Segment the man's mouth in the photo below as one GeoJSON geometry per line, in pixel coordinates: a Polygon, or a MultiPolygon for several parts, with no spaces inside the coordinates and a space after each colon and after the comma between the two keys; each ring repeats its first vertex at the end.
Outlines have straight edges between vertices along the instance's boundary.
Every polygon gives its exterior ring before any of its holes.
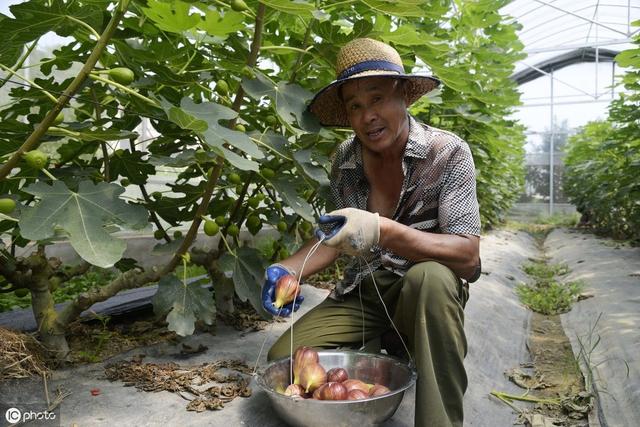
{"type": "Polygon", "coordinates": [[[375,138],[377,137],[383,132],[385,128],[384,127],[380,127],[369,131],[367,131],[367,136],[370,138],[375,138]]]}

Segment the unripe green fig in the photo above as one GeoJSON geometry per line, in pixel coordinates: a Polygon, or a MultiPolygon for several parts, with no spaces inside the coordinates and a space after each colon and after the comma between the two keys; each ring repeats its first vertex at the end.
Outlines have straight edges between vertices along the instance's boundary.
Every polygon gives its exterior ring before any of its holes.
{"type": "Polygon", "coordinates": [[[236,124],[235,126],[235,130],[242,132],[246,132],[246,127],[242,124],[236,124]]]}
{"type": "Polygon", "coordinates": [[[124,187],[126,187],[130,185],[130,180],[128,178],[124,178],[120,180],[120,184],[124,187]]]}
{"type": "Polygon", "coordinates": [[[39,150],[33,150],[28,152],[23,155],[26,162],[28,166],[35,169],[40,170],[46,167],[49,159],[47,154],[39,150]]]}
{"type": "Polygon", "coordinates": [[[240,184],[242,183],[242,179],[239,174],[235,173],[231,173],[228,175],[228,179],[230,183],[235,184],[240,184]]]}
{"type": "Polygon", "coordinates": [[[183,235],[182,231],[178,230],[175,230],[173,234],[174,239],[177,239],[182,237],[183,235]]]}
{"type": "Polygon", "coordinates": [[[25,288],[15,289],[14,292],[15,296],[21,298],[25,297],[29,294],[29,290],[25,288]]]}
{"type": "Polygon", "coordinates": [[[212,236],[216,235],[219,231],[219,225],[215,222],[211,220],[206,220],[204,224],[204,230],[205,234],[209,236],[212,236]]]}
{"type": "Polygon", "coordinates": [[[159,229],[154,231],[154,238],[158,240],[160,240],[164,238],[165,234],[166,233],[162,230],[159,229]]]}
{"type": "Polygon", "coordinates": [[[52,124],[54,126],[56,126],[62,123],[63,122],[65,117],[63,112],[59,112],[52,124]]]}
{"type": "Polygon", "coordinates": [[[273,169],[267,168],[262,168],[260,172],[265,179],[271,179],[275,177],[275,172],[273,169]]]}
{"type": "Polygon", "coordinates": [[[220,226],[224,226],[228,222],[226,218],[224,216],[220,215],[215,218],[215,223],[219,225],[220,226]]]}
{"type": "Polygon", "coordinates": [[[235,224],[230,224],[228,228],[227,229],[227,233],[232,236],[237,237],[239,234],[239,227],[235,224]]]}
{"type": "Polygon", "coordinates": [[[0,213],[7,215],[11,213],[15,210],[16,206],[16,202],[13,199],[9,198],[1,198],[0,201],[0,213]]]}
{"type": "Polygon", "coordinates": [[[230,5],[232,10],[239,12],[241,12],[245,11],[249,9],[248,5],[243,1],[245,0],[231,0],[231,1],[230,5]]]}
{"type": "Polygon", "coordinates": [[[228,84],[225,80],[221,79],[219,80],[218,80],[216,84],[215,89],[218,94],[222,96],[227,96],[229,92],[229,86],[228,84]]]}
{"type": "Polygon", "coordinates": [[[128,85],[133,82],[135,77],[133,71],[128,68],[122,67],[116,67],[118,68],[113,68],[109,70],[108,75],[110,79],[122,85],[128,85]]]}
{"type": "Polygon", "coordinates": [[[265,120],[268,125],[272,126],[277,124],[278,122],[277,118],[273,115],[268,115],[265,120]]]}
{"type": "Polygon", "coordinates": [[[280,221],[279,223],[278,221],[277,227],[278,231],[283,232],[285,232],[287,229],[287,223],[284,221],[280,221]]]}
{"type": "Polygon", "coordinates": [[[260,202],[260,199],[257,197],[255,196],[248,199],[247,203],[250,207],[254,209],[257,208],[260,202]]]}

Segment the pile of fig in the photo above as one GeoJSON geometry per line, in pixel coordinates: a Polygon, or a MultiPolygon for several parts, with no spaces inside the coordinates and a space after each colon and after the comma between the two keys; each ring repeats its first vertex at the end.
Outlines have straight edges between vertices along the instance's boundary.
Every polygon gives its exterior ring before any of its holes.
{"type": "Polygon", "coordinates": [[[380,396],[390,393],[390,389],[381,384],[369,384],[357,379],[351,379],[344,368],[333,368],[327,371],[320,363],[317,351],[307,345],[296,348],[293,358],[293,372],[294,382],[285,389],[283,394],[292,397],[321,400],[357,400],[380,396]]]}

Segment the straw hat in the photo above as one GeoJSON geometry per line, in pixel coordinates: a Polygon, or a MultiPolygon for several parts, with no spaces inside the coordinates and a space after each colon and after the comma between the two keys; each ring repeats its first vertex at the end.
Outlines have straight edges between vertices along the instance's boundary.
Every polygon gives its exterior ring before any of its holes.
{"type": "Polygon", "coordinates": [[[344,106],[339,96],[339,87],[346,82],[351,80],[374,76],[380,76],[406,79],[406,101],[408,106],[439,85],[441,81],[431,76],[405,74],[400,56],[394,48],[384,43],[368,38],[357,38],[342,47],[338,54],[336,68],[336,80],[318,92],[308,106],[308,110],[315,115],[323,126],[350,126],[344,106]]]}

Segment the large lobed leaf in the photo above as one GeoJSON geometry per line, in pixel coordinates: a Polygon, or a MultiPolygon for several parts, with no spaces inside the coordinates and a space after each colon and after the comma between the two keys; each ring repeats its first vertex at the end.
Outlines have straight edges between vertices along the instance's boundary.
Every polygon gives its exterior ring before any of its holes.
{"type": "Polygon", "coordinates": [[[157,315],[167,315],[168,329],[183,337],[194,333],[196,320],[203,320],[208,326],[214,323],[216,312],[211,293],[206,289],[202,287],[202,281],[198,280],[190,283],[184,283],[172,274],[162,278],[159,282],[157,291],[152,300],[154,311],[157,315]]]}
{"type": "Polygon", "coordinates": [[[147,211],[141,206],[127,204],[118,197],[125,190],[121,186],[103,182],[96,184],[89,181],[80,182],[78,191],[73,191],[60,181],[56,181],[50,186],[41,181],[31,185],[23,190],[39,199],[33,207],[27,208],[21,216],[19,224],[22,237],[33,240],[42,240],[54,237],[57,228],[68,234],[71,245],[83,259],[94,265],[105,268],[111,267],[121,258],[126,246],[125,241],[112,237],[104,228],[111,225],[134,229],[142,229],[147,223],[147,211]]]}

